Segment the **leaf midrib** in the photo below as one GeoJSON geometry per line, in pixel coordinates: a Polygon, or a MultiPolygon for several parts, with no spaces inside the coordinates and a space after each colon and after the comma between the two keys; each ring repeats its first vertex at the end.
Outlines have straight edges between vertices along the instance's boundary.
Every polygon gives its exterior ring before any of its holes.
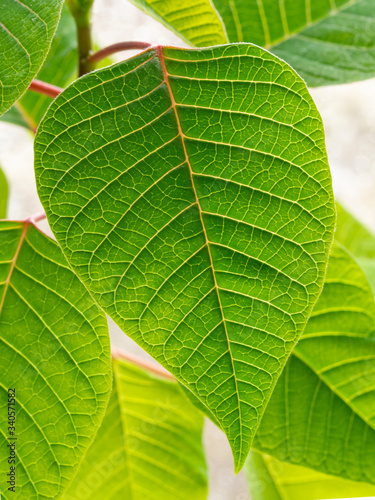
{"type": "Polygon", "coordinates": [[[198,210],[210,262],[214,284],[218,301],[227,343],[228,351],[232,368],[238,406],[239,421],[240,427],[240,445],[239,456],[242,461],[242,445],[243,441],[242,436],[242,426],[241,403],[238,386],[233,357],[226,323],[218,285],[217,283],[209,241],[203,219],[202,211],[194,182],[194,174],[190,162],[185,143],[185,136],[183,133],[177,110],[177,104],[174,97],[169,80],[169,76],[164,59],[163,48],[159,44],[156,49],[161,65],[166,86],[171,100],[171,104],[175,114],[178,131],[182,144],[186,162],[188,168],[192,186],[198,210]]]}
{"type": "Polygon", "coordinates": [[[6,279],[4,283],[4,288],[2,297],[0,303],[0,315],[1,315],[5,301],[6,296],[10,285],[12,275],[15,268],[17,260],[19,256],[22,245],[26,237],[27,231],[31,222],[26,221],[23,223],[24,227],[19,240],[14,256],[11,262],[11,266],[6,279]]]}

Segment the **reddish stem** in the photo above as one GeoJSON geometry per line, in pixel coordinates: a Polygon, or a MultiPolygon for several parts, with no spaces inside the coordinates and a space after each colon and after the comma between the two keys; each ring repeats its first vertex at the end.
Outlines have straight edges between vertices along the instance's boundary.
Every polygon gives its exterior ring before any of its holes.
{"type": "Polygon", "coordinates": [[[123,359],[142,367],[158,375],[169,379],[175,381],[174,376],[161,366],[153,362],[130,353],[125,352],[115,347],[111,349],[113,359],[123,359]]]}
{"type": "Polygon", "coordinates": [[[99,61],[112,54],[123,51],[128,50],[139,50],[137,49],[143,50],[147,49],[152,46],[150,43],[137,41],[129,41],[123,42],[116,43],[104,48],[93,54],[88,58],[89,63],[94,63],[99,61]]]}
{"type": "Polygon", "coordinates": [[[41,211],[28,217],[27,221],[26,222],[32,223],[34,224],[42,220],[46,219],[46,215],[44,211],[41,211]]]}
{"type": "Polygon", "coordinates": [[[54,85],[35,79],[30,83],[29,90],[45,95],[54,99],[55,98],[61,93],[63,89],[54,85]]]}

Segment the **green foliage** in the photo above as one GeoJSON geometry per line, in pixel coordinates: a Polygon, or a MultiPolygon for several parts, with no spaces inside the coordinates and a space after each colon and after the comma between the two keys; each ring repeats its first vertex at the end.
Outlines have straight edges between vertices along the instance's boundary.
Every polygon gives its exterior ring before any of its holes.
{"type": "MultiPolygon", "coordinates": [[[[76,27],[73,19],[66,6],[64,6],[59,24],[55,35],[52,42],[50,51],[46,60],[37,76],[42,81],[64,88],[77,77],[77,48],[76,27]]],[[[21,113],[30,124],[35,130],[51,102],[51,98],[39,93],[28,91],[16,104],[21,113]]]]}
{"type": "Polygon", "coordinates": [[[246,469],[252,500],[314,500],[326,498],[334,498],[339,499],[352,497],[375,497],[375,486],[364,483],[351,481],[320,473],[310,469],[289,464],[278,460],[267,455],[262,455],[256,452],[251,452],[246,464],[246,469]]]}
{"type": "Polygon", "coordinates": [[[0,57],[1,61],[0,70],[0,115],[7,111],[18,98],[24,93],[39,70],[47,54],[59,20],[62,0],[25,0],[21,2],[17,0],[2,0],[0,12],[0,57]]]}
{"type": "Polygon", "coordinates": [[[334,1],[322,0],[261,0],[211,0],[201,1],[183,0],[178,2],[161,0],[130,0],[135,4],[194,45],[200,47],[230,42],[251,42],[269,49],[290,64],[305,80],[311,86],[327,85],[361,80],[375,76],[375,67],[373,63],[375,54],[375,5],[373,0],[338,0],[334,1]]]}
{"type": "Polygon", "coordinates": [[[40,126],[35,143],[35,159],[38,190],[54,233],[71,265],[101,306],[126,332],[191,390],[218,419],[232,446],[237,470],[244,464],[254,434],[277,379],[306,322],[322,286],[334,224],[334,209],[321,120],[303,82],[285,63],[254,45],[242,44],[199,50],[153,48],[131,59],[77,80],[54,101],[40,126]]]}
{"type": "Polygon", "coordinates": [[[140,500],[150,499],[157,500],[205,500],[207,496],[207,475],[202,443],[203,418],[183,397],[176,383],[165,379],[118,359],[113,359],[114,384],[111,397],[104,420],[94,443],[87,454],[75,478],[60,500],[80,500],[80,498],[121,500],[125,499],[140,500]]]}
{"type": "Polygon", "coordinates": [[[4,499],[36,500],[55,498],[73,476],[84,454],[90,445],[104,414],[111,387],[109,341],[106,319],[83,286],[68,266],[58,245],[40,232],[29,222],[1,221],[0,226],[0,346],[0,490],[4,499]],[[8,491],[7,476],[10,467],[8,463],[10,435],[7,416],[8,388],[16,388],[16,468],[17,486],[15,492],[8,491]]]}
{"type": "Polygon", "coordinates": [[[345,249],[336,243],[331,254],[324,288],[304,332],[276,386],[254,442],[255,448],[289,462],[357,481],[375,483],[375,337],[374,333],[375,315],[375,305],[372,291],[363,272],[345,249]]]}
{"type": "Polygon", "coordinates": [[[211,0],[179,0],[177,6],[175,0],[129,0],[134,4],[153,17],[180,36],[186,42],[198,47],[203,47],[227,43],[228,39],[222,22],[214,8],[211,0]]]}
{"type": "Polygon", "coordinates": [[[0,219],[5,219],[6,217],[7,212],[8,196],[9,192],[8,183],[5,175],[2,169],[0,167],[0,219]]]}
{"type": "MultiPolygon", "coordinates": [[[[51,45],[48,55],[38,75],[38,79],[51,84],[64,88],[76,78],[77,74],[77,48],[76,25],[67,7],[63,6],[62,12],[59,24],[51,45]]],[[[31,91],[27,91],[1,119],[17,125],[21,125],[34,131],[51,103],[51,98],[44,95],[31,91]]]]}
{"type": "Polygon", "coordinates": [[[375,292],[375,236],[339,204],[336,204],[337,214],[337,225],[335,235],[336,240],[343,244],[346,249],[351,252],[364,271],[368,280],[372,287],[374,294],[375,292]]]}

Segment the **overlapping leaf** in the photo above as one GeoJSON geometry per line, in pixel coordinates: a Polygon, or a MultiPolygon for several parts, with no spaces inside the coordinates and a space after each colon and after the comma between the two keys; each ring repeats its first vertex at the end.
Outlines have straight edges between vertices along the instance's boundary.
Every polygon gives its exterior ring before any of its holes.
{"type": "Polygon", "coordinates": [[[39,70],[47,54],[60,17],[60,12],[63,0],[26,0],[22,2],[18,0],[4,0],[1,5],[0,16],[0,56],[1,60],[0,71],[0,115],[7,111],[18,98],[24,93],[39,70]]]}
{"type": "Polygon", "coordinates": [[[278,460],[273,457],[255,452],[251,452],[246,465],[246,469],[252,500],[313,500],[327,498],[334,498],[338,499],[359,497],[375,497],[375,486],[364,483],[351,481],[320,473],[310,469],[289,464],[278,460]]]}
{"type": "Polygon", "coordinates": [[[202,442],[203,417],[183,397],[176,383],[152,374],[118,359],[113,360],[114,385],[107,412],[94,443],[87,454],[74,480],[60,500],[79,500],[84,497],[93,500],[121,500],[125,499],[140,500],[205,500],[207,496],[207,474],[202,442]]]}
{"type": "Polygon", "coordinates": [[[157,47],[129,60],[81,78],[62,93],[51,106],[37,133],[35,149],[37,184],[51,226],[70,263],[103,308],[123,329],[192,391],[211,410],[227,434],[234,453],[237,468],[242,465],[270,394],[319,294],[322,286],[334,222],[334,210],[321,119],[302,81],[283,61],[255,46],[244,44],[200,50],[187,50],[157,47]]]}
{"type": "Polygon", "coordinates": [[[254,442],[255,448],[289,462],[357,481],[375,483],[375,306],[372,291],[361,269],[343,247],[337,244],[333,248],[323,291],[304,332],[276,386],[254,442]]]}
{"type": "Polygon", "coordinates": [[[213,6],[212,0],[180,0],[177,5],[174,0],[129,0],[134,4],[166,26],[180,36],[187,42],[198,47],[202,47],[227,43],[228,39],[222,22],[213,6]]]}
{"type": "Polygon", "coordinates": [[[108,331],[105,317],[68,265],[57,244],[38,231],[30,222],[1,221],[0,226],[0,472],[0,489],[4,499],[38,500],[55,498],[73,476],[78,465],[91,443],[104,414],[111,386],[110,359],[108,331]],[[7,392],[10,387],[16,390],[16,492],[8,491],[7,477],[10,467],[8,463],[10,435],[8,427],[7,392]]]}
{"type": "Polygon", "coordinates": [[[7,211],[8,197],[8,183],[5,175],[2,169],[0,167],[0,219],[2,219],[6,218],[7,211]]]}
{"type": "Polygon", "coordinates": [[[341,206],[336,203],[337,213],[337,225],[335,233],[335,238],[347,249],[351,252],[364,271],[369,282],[372,287],[374,294],[375,292],[375,236],[348,212],[341,206]]]}
{"type": "MultiPolygon", "coordinates": [[[[38,75],[38,79],[51,84],[64,88],[76,77],[77,69],[77,44],[76,27],[73,19],[67,7],[65,5],[62,10],[61,18],[47,57],[38,75]]],[[[10,110],[1,117],[1,120],[26,127],[34,131],[51,103],[51,98],[44,95],[31,91],[27,91],[13,106],[10,110]]]]}
{"type": "Polygon", "coordinates": [[[196,46],[206,46],[229,42],[251,42],[271,50],[294,67],[311,86],[326,85],[361,80],[375,76],[375,5],[373,0],[316,0],[312,1],[298,0],[225,0],[199,1],[183,0],[179,2],[155,0],[130,0],[135,4],[196,46]],[[201,16],[204,11],[205,21],[201,16]]]}

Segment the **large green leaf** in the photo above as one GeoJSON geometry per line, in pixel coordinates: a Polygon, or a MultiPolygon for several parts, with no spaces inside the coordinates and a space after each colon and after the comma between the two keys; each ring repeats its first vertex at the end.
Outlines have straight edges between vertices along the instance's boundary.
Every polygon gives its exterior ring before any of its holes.
{"type": "Polygon", "coordinates": [[[183,397],[176,383],[159,377],[118,359],[113,360],[114,386],[106,415],[94,443],[85,458],[75,478],[61,500],[78,500],[85,498],[92,500],[205,500],[207,496],[207,474],[202,442],[203,417],[183,397]]]}
{"type": "Polygon", "coordinates": [[[366,276],[370,283],[375,294],[375,236],[339,204],[336,204],[337,212],[337,225],[335,234],[335,238],[351,252],[362,268],[365,272],[366,276]]]}
{"type": "Polygon", "coordinates": [[[364,483],[351,481],[320,473],[308,468],[292,465],[278,460],[273,457],[255,452],[251,452],[246,464],[246,469],[252,500],[312,500],[333,498],[337,499],[359,497],[368,497],[375,498],[375,486],[364,483]]]}
{"type": "Polygon", "coordinates": [[[255,448],[289,462],[357,481],[375,483],[375,305],[372,291],[361,269],[343,247],[336,244],[331,254],[324,288],[304,332],[276,386],[254,442],[255,448]]]}
{"type": "Polygon", "coordinates": [[[375,76],[375,5],[373,0],[214,0],[199,1],[183,0],[178,2],[161,0],[130,0],[135,4],[148,13],[165,24],[183,38],[197,46],[205,46],[228,42],[251,42],[271,50],[294,67],[311,86],[315,86],[349,82],[369,78],[375,76]],[[208,21],[203,23],[202,13],[208,21]]]}
{"type": "Polygon", "coordinates": [[[43,234],[29,222],[1,221],[0,226],[0,487],[3,499],[38,500],[55,498],[73,476],[76,468],[93,439],[104,414],[111,386],[110,355],[108,331],[105,317],[68,265],[57,244],[43,234]],[[15,423],[16,451],[16,491],[8,491],[7,476],[10,470],[8,445],[13,439],[8,423],[8,388],[16,390],[16,419],[15,423]]]}
{"type": "Polygon", "coordinates": [[[47,54],[60,17],[60,12],[63,0],[22,0],[4,0],[1,5],[0,14],[0,115],[10,108],[15,101],[24,93],[39,70],[47,54]]]}
{"type": "Polygon", "coordinates": [[[5,219],[7,214],[8,196],[8,183],[5,175],[2,169],[0,167],[0,219],[5,219]]]}
{"type": "Polygon", "coordinates": [[[34,147],[38,190],[52,229],[72,266],[105,311],[134,339],[182,382],[210,409],[226,432],[233,450],[237,469],[243,464],[262,414],[279,375],[302,330],[322,287],[334,223],[334,208],[321,119],[303,82],[288,65],[254,45],[243,44],[196,50],[154,47],[131,59],[77,80],[54,101],[40,126],[34,147]]]}

